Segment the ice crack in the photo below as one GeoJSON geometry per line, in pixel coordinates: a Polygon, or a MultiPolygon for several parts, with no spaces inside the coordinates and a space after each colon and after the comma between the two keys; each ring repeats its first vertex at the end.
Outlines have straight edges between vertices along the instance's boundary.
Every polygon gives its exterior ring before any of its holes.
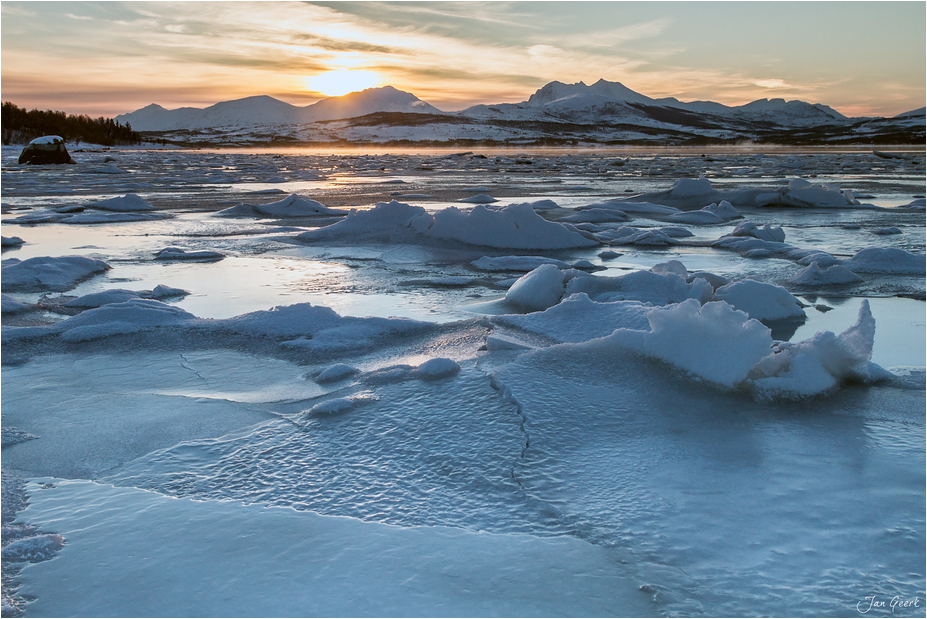
{"type": "Polygon", "coordinates": [[[183,353],[178,353],[183,361],[181,362],[181,366],[194,374],[208,387],[209,385],[208,381],[194,368],[186,364],[190,363],[183,353]]]}

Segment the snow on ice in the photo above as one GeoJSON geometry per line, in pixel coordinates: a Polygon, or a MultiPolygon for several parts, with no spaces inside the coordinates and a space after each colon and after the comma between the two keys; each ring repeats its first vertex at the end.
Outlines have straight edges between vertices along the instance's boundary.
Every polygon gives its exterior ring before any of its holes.
{"type": "MultiPolygon", "coordinates": [[[[105,151],[94,145],[68,170],[15,164],[17,152],[3,147],[3,224],[30,227],[27,244],[5,235],[2,271],[4,567],[17,566],[14,586],[4,571],[3,612],[30,616],[191,614],[306,615],[846,615],[862,591],[924,598],[924,156],[889,158],[849,152],[646,154],[527,152],[346,154],[158,151],[105,151]],[[399,187],[419,198],[387,201],[399,187]],[[23,477],[30,496],[7,492],[23,477]],[[92,172],[103,165],[129,174],[92,172]]],[[[550,110],[597,104],[585,89],[563,85],[550,110]]],[[[532,106],[504,108],[504,114],[528,114],[532,106]]],[[[764,102],[758,114],[789,105],[764,102]]]]}

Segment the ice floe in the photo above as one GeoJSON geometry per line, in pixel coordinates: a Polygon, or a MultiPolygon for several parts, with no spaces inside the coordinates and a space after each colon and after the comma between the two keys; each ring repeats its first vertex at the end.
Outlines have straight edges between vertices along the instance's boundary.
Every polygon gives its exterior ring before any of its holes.
{"type": "Polygon", "coordinates": [[[67,291],[82,281],[110,269],[109,265],[103,261],[81,256],[65,256],[63,257],[36,257],[21,261],[14,258],[2,260],[2,290],[7,291],[33,292],[56,291],[67,291]]]}
{"type": "Polygon", "coordinates": [[[506,302],[522,310],[530,312],[544,310],[558,303],[564,291],[564,273],[554,264],[545,264],[536,268],[520,278],[510,287],[505,296],[506,302]]]}
{"type": "Polygon", "coordinates": [[[923,275],[925,271],[925,256],[913,254],[900,249],[892,248],[868,248],[859,251],[851,258],[843,262],[843,266],[857,273],[892,274],[900,274],[923,275]]]}
{"type": "Polygon", "coordinates": [[[303,242],[317,242],[340,239],[404,242],[421,242],[425,239],[449,240],[472,245],[511,249],[558,249],[593,246],[599,243],[561,224],[544,220],[527,204],[515,204],[500,208],[477,205],[467,212],[451,207],[430,215],[423,208],[396,201],[379,203],[372,209],[365,211],[353,211],[343,220],[334,224],[297,235],[296,239],[303,242]]]}
{"type": "Polygon", "coordinates": [[[279,201],[260,205],[255,205],[243,203],[218,212],[215,216],[222,217],[291,218],[304,217],[333,216],[340,216],[349,214],[346,210],[328,207],[316,201],[294,194],[292,194],[279,201]]]}
{"type": "Polygon", "coordinates": [[[129,212],[152,211],[155,207],[136,194],[129,193],[125,195],[88,203],[89,207],[100,210],[120,212],[129,212]]]}
{"type": "Polygon", "coordinates": [[[209,250],[189,251],[176,247],[168,247],[158,251],[155,255],[155,260],[168,261],[188,261],[211,262],[218,261],[224,259],[225,255],[221,253],[209,250]]]}
{"type": "Polygon", "coordinates": [[[722,286],[714,294],[714,299],[725,301],[737,309],[758,320],[772,320],[799,319],[804,317],[805,313],[796,298],[783,287],[747,279],[722,286]]]}
{"type": "Polygon", "coordinates": [[[864,280],[849,269],[841,265],[837,264],[823,267],[816,261],[812,261],[806,268],[802,270],[790,279],[791,282],[798,285],[815,286],[827,286],[851,284],[861,282],[864,280]]]}

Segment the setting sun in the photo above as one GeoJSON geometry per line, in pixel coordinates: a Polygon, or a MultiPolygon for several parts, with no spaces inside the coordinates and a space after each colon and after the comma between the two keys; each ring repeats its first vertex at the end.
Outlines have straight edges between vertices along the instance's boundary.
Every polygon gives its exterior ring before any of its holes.
{"type": "Polygon", "coordinates": [[[381,80],[380,76],[375,72],[362,70],[335,70],[309,77],[305,80],[308,89],[319,92],[327,96],[339,96],[377,86],[381,80]]]}

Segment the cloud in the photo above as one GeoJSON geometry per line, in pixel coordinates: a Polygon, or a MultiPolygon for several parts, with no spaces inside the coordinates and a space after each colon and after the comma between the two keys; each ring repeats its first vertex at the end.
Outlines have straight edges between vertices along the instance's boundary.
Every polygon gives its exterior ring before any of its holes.
{"type": "Polygon", "coordinates": [[[780,79],[762,79],[753,82],[754,84],[763,88],[772,89],[781,89],[786,88],[790,89],[794,87],[793,86],[780,79]]]}

